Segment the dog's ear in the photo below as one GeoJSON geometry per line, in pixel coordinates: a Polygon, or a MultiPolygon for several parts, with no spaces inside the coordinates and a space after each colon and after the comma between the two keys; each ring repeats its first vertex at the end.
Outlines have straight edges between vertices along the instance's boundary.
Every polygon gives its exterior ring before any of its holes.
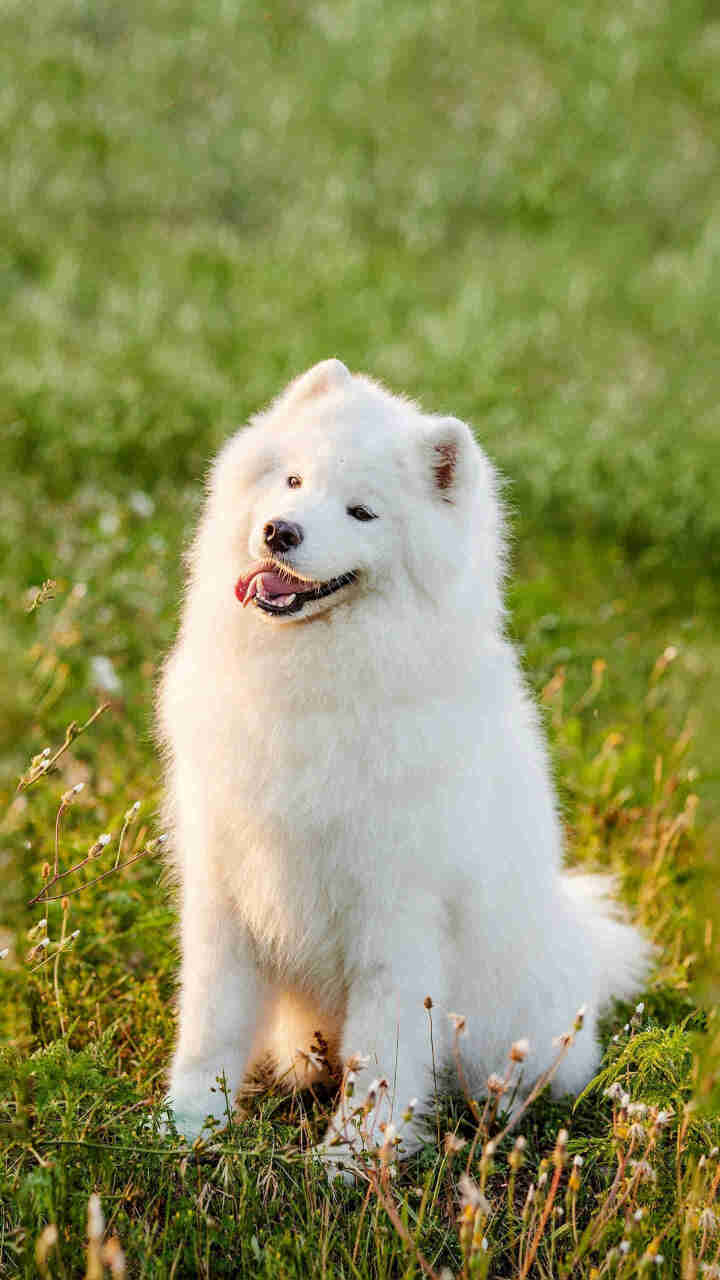
{"type": "Polygon", "coordinates": [[[469,485],[473,473],[474,443],[470,430],[461,420],[451,417],[429,419],[429,427],[424,436],[424,453],[430,469],[430,477],[434,494],[441,500],[451,504],[456,502],[460,493],[469,485]]]}
{"type": "Polygon", "coordinates": [[[351,373],[339,359],[331,358],[316,364],[292,382],[283,394],[282,399],[289,405],[296,405],[340,389],[351,383],[351,373]]]}

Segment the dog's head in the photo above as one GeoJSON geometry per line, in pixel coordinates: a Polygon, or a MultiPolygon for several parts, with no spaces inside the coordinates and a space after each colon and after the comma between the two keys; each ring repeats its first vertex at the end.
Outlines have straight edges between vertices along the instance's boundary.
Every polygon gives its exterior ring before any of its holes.
{"type": "Polygon", "coordinates": [[[499,510],[492,469],[466,426],[456,419],[425,416],[415,404],[395,397],[368,378],[352,375],[339,360],[326,360],[293,382],[268,409],[228,442],[212,469],[207,523],[212,531],[213,553],[222,557],[225,580],[248,611],[276,625],[308,620],[341,606],[360,608],[369,601],[399,606],[410,600],[449,604],[453,593],[468,591],[495,611],[500,550],[499,510]]]}

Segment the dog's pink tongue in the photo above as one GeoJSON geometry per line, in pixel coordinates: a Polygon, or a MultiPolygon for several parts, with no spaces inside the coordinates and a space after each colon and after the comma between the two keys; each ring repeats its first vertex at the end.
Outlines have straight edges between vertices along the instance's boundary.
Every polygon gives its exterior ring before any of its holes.
{"type": "Polygon", "coordinates": [[[258,568],[251,571],[247,577],[239,577],[235,587],[235,594],[244,606],[248,605],[259,590],[266,599],[271,599],[288,595],[290,585],[287,580],[271,570],[265,570],[258,568]]]}

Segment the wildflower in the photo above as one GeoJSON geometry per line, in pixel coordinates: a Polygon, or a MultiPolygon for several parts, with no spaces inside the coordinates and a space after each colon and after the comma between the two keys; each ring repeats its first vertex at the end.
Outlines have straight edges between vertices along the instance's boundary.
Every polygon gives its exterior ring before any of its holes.
{"type": "Polygon", "coordinates": [[[631,1167],[638,1176],[640,1182],[648,1182],[655,1183],[657,1176],[655,1169],[645,1160],[636,1160],[631,1162],[631,1167]]]}
{"type": "Polygon", "coordinates": [[[461,1034],[465,1032],[467,1028],[466,1016],[449,1011],[448,1016],[452,1023],[457,1034],[461,1034]]]}
{"type": "Polygon", "coordinates": [[[525,1060],[530,1050],[530,1045],[527,1038],[521,1038],[511,1044],[510,1055],[510,1059],[515,1062],[521,1062],[525,1060]]]}
{"type": "Polygon", "coordinates": [[[140,490],[135,490],[130,493],[128,501],[131,510],[139,517],[145,519],[153,515],[155,508],[154,500],[146,493],[140,490]]]}
{"type": "Polygon", "coordinates": [[[495,1073],[491,1073],[487,1080],[487,1086],[490,1093],[501,1095],[506,1091],[507,1087],[505,1080],[495,1073]]]}
{"type": "Polygon", "coordinates": [[[623,1094],[623,1089],[619,1082],[615,1081],[604,1090],[604,1096],[609,1098],[614,1101],[620,1099],[623,1094]]]}
{"type": "Polygon", "coordinates": [[[628,1255],[630,1248],[630,1241],[624,1240],[620,1242],[619,1248],[620,1252],[624,1255],[628,1255]]]}
{"type": "Polygon", "coordinates": [[[655,1123],[661,1127],[662,1127],[668,1124],[673,1115],[672,1111],[664,1110],[657,1111],[655,1118],[655,1123]]]}
{"type": "Polygon", "coordinates": [[[642,1206],[635,1211],[633,1215],[634,1221],[639,1222],[641,1221],[644,1215],[644,1211],[642,1206]]]}
{"type": "Polygon", "coordinates": [[[351,1055],[347,1063],[348,1069],[353,1072],[358,1072],[367,1067],[370,1061],[370,1056],[356,1053],[351,1055]]]}
{"type": "Polygon", "coordinates": [[[643,1015],[645,1007],[644,1002],[640,1002],[635,1006],[635,1012],[639,1015],[643,1015]]]}
{"type": "Polygon", "coordinates": [[[394,1145],[397,1139],[397,1131],[395,1125],[391,1123],[387,1123],[384,1128],[383,1135],[385,1146],[389,1146],[394,1145]]]}
{"type": "Polygon", "coordinates": [[[84,788],[84,782],[79,782],[64,793],[61,798],[61,803],[63,807],[68,807],[72,802],[73,798],[79,794],[84,788]]]}
{"type": "Polygon", "coordinates": [[[574,1167],[579,1168],[583,1166],[584,1162],[584,1158],[582,1155],[576,1154],[573,1159],[573,1163],[574,1167]]]}
{"type": "Polygon", "coordinates": [[[464,1209],[469,1206],[475,1211],[479,1209],[484,1214],[489,1215],[491,1211],[491,1205],[476,1183],[466,1174],[461,1174],[458,1185],[461,1197],[461,1204],[464,1209]]]}
{"type": "Polygon", "coordinates": [[[642,1119],[647,1113],[647,1105],[640,1102],[631,1102],[627,1108],[629,1116],[635,1116],[642,1119]]]}
{"type": "Polygon", "coordinates": [[[451,1157],[455,1154],[461,1152],[466,1145],[466,1141],[460,1138],[454,1133],[446,1133],[444,1140],[444,1148],[446,1155],[451,1157]]]}
{"type": "Polygon", "coordinates": [[[46,1265],[48,1252],[57,1244],[58,1238],[58,1233],[57,1226],[52,1223],[45,1226],[37,1240],[35,1248],[35,1258],[39,1268],[44,1274],[48,1273],[46,1265]]]}
{"type": "Polygon", "coordinates": [[[299,1057],[309,1065],[317,1070],[322,1069],[324,1064],[319,1056],[311,1049],[307,1051],[297,1046],[295,1053],[299,1057]]]}
{"type": "Polygon", "coordinates": [[[104,1244],[102,1252],[103,1260],[110,1269],[111,1275],[115,1280],[123,1280],[126,1274],[126,1269],[125,1256],[119,1241],[116,1236],[112,1238],[104,1244]]]}
{"type": "Polygon", "coordinates": [[[526,1146],[526,1141],[524,1137],[520,1136],[515,1141],[512,1151],[508,1155],[508,1161],[512,1169],[518,1169],[522,1163],[522,1155],[526,1146]]]}
{"type": "Polygon", "coordinates": [[[91,675],[94,683],[99,689],[109,694],[117,694],[121,692],[122,685],[111,660],[105,655],[96,655],[90,658],[91,675]]]}
{"type": "Polygon", "coordinates": [[[101,1240],[105,1226],[104,1216],[102,1210],[100,1198],[97,1193],[92,1193],[88,1202],[88,1236],[90,1240],[95,1242],[101,1240]]]}

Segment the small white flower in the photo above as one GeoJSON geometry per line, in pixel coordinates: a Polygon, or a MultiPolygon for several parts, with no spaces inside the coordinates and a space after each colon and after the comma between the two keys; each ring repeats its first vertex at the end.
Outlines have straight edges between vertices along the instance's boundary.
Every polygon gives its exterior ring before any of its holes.
{"type": "Polygon", "coordinates": [[[578,1154],[574,1156],[573,1163],[576,1168],[581,1168],[584,1163],[584,1157],[578,1154]]]}
{"type": "Polygon", "coordinates": [[[619,1248],[621,1253],[625,1255],[629,1254],[630,1247],[630,1243],[625,1240],[620,1242],[619,1248]]]}
{"type": "Polygon", "coordinates": [[[480,1209],[484,1213],[489,1215],[491,1212],[491,1205],[477,1184],[466,1174],[462,1174],[459,1180],[458,1185],[461,1197],[463,1207],[469,1206],[474,1210],[480,1209]]]}
{"type": "Polygon", "coordinates": [[[640,1102],[631,1102],[628,1107],[628,1115],[635,1117],[642,1118],[647,1114],[647,1105],[640,1102]]]}
{"type": "Polygon", "coordinates": [[[511,1044],[510,1056],[511,1060],[520,1062],[526,1059],[530,1051],[530,1044],[528,1038],[520,1038],[511,1044]]]}
{"type": "Polygon", "coordinates": [[[502,1094],[506,1091],[507,1086],[503,1078],[495,1073],[491,1073],[487,1080],[487,1084],[488,1090],[492,1093],[502,1094]]]}
{"type": "Polygon", "coordinates": [[[639,1208],[634,1212],[633,1217],[636,1222],[640,1222],[644,1216],[644,1212],[643,1208],[639,1208]]]}
{"type": "Polygon", "coordinates": [[[645,1007],[644,1002],[640,1002],[635,1006],[635,1012],[639,1015],[643,1015],[645,1007]]]}
{"type": "Polygon", "coordinates": [[[101,691],[112,694],[119,694],[122,689],[122,684],[110,659],[103,655],[96,655],[90,658],[90,668],[92,680],[101,691]]]}
{"type": "Polygon", "coordinates": [[[661,1110],[657,1112],[656,1119],[656,1123],[661,1127],[669,1123],[669,1122],[672,1117],[672,1113],[667,1110],[661,1110]]]}
{"type": "Polygon", "coordinates": [[[614,1101],[620,1099],[623,1095],[623,1090],[621,1085],[619,1082],[615,1081],[604,1090],[604,1096],[614,1101]]]}
{"type": "Polygon", "coordinates": [[[97,843],[103,847],[107,846],[111,839],[111,835],[108,833],[102,833],[98,838],[97,843]]]}
{"type": "Polygon", "coordinates": [[[88,1236],[90,1240],[97,1243],[101,1242],[105,1226],[105,1221],[101,1206],[100,1198],[97,1193],[92,1193],[88,1202],[88,1236]]]}
{"type": "Polygon", "coordinates": [[[459,1035],[465,1032],[467,1028],[467,1021],[465,1015],[460,1014],[453,1012],[449,1012],[448,1017],[453,1024],[455,1030],[459,1035]]]}
{"type": "Polygon", "coordinates": [[[146,493],[140,490],[134,490],[129,496],[129,505],[132,511],[140,517],[146,519],[153,515],[155,508],[155,504],[152,498],[146,493]]]}

